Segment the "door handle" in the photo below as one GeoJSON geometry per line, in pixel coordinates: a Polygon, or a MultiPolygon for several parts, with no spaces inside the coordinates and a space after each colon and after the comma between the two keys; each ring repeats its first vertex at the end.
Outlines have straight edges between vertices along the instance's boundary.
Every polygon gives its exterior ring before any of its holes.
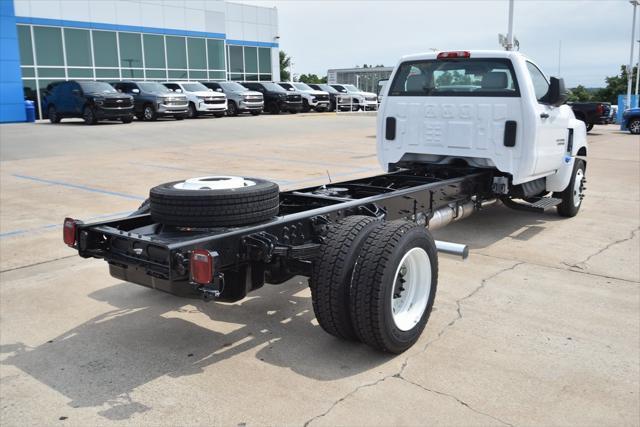
{"type": "Polygon", "coordinates": [[[545,119],[549,118],[549,114],[547,113],[541,113],[540,116],[542,119],[545,119]]]}

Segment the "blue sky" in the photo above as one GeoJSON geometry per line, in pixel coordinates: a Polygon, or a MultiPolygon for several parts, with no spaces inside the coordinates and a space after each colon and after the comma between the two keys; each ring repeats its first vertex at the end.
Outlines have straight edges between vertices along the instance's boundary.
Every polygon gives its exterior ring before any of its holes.
{"type": "MultiPolygon", "coordinates": [[[[394,65],[399,57],[406,54],[428,51],[431,47],[443,50],[478,49],[499,49],[498,34],[507,32],[508,0],[427,0],[423,1],[355,0],[256,0],[243,3],[277,7],[279,13],[280,47],[294,58],[294,74],[313,73],[325,75],[328,68],[352,67],[364,63],[394,65]]],[[[627,0],[515,0],[514,31],[520,42],[520,50],[538,62],[549,75],[558,75],[559,45],[561,40],[560,70],[569,88],[580,84],[590,87],[604,86],[605,76],[618,74],[620,65],[629,61],[632,17],[632,7],[627,0]]],[[[634,61],[637,61],[638,44],[636,43],[634,61]]]]}

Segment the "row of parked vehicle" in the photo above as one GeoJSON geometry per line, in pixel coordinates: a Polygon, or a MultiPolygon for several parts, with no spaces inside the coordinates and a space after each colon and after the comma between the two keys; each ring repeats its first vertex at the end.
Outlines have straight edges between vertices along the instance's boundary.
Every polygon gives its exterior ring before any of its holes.
{"type": "Polygon", "coordinates": [[[184,81],[161,82],[143,81],[120,81],[112,82],[73,80],[50,83],[43,104],[43,109],[52,123],[58,123],[65,118],[82,118],[88,124],[94,124],[101,120],[117,120],[130,124],[135,116],[138,120],[154,121],[160,117],[172,117],[178,120],[206,115],[218,117],[238,115],[245,112],[256,116],[266,111],[272,114],[316,111],[375,110],[378,105],[376,94],[361,91],[353,85],[343,84],[307,84],[299,82],[244,82],[226,81],[206,82],[184,81]]]}

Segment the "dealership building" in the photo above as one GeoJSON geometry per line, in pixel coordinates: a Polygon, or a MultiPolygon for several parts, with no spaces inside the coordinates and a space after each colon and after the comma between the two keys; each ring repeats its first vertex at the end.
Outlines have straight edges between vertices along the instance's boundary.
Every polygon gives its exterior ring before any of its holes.
{"type": "Polygon", "coordinates": [[[356,86],[361,90],[374,93],[379,93],[381,80],[388,80],[393,70],[393,67],[363,67],[336,69],[329,69],[327,73],[329,84],[351,84],[356,86]]]}
{"type": "MultiPolygon", "coordinates": [[[[277,9],[214,0],[0,0],[0,68],[0,122],[25,121],[25,99],[33,100],[36,106],[40,105],[50,82],[75,79],[114,81],[119,80],[181,80],[204,81],[225,80],[267,81],[280,80],[277,9]]],[[[43,117],[36,107],[38,118],[43,117]]]]}

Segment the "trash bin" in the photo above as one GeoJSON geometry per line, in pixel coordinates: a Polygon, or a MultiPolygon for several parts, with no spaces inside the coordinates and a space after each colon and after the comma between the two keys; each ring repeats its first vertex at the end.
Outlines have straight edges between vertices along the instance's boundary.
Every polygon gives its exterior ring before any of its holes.
{"type": "Polygon", "coordinates": [[[35,108],[34,101],[29,100],[25,100],[26,120],[26,122],[35,122],[36,117],[35,112],[35,108]]]}

